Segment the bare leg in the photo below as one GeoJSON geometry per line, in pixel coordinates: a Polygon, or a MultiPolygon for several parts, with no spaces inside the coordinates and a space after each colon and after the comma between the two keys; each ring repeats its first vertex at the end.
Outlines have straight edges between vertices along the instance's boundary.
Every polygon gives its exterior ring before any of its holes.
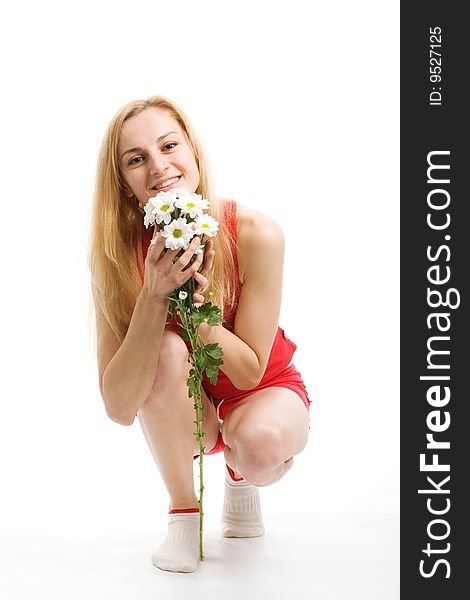
{"type": "MultiPolygon", "coordinates": [[[[188,353],[184,342],[175,332],[166,331],[163,337],[159,363],[154,386],[148,398],[139,410],[138,415],[143,432],[169,494],[171,509],[197,508],[198,503],[194,488],[193,471],[193,456],[199,453],[199,446],[194,435],[196,433],[194,400],[189,398],[186,383],[190,366],[187,359],[188,353]]],[[[214,407],[204,394],[205,407],[204,412],[204,445],[209,451],[215,444],[218,433],[218,421],[214,407]]]]}
{"type": "Polygon", "coordinates": [[[226,446],[224,451],[227,464],[251,483],[259,487],[271,485],[279,480],[292,468],[294,455],[299,454],[305,447],[308,439],[309,421],[308,411],[299,397],[289,389],[274,387],[258,391],[235,406],[225,417],[222,432],[226,446]]]}
{"type": "MultiPolygon", "coordinates": [[[[162,342],[159,363],[153,389],[138,414],[141,427],[170,496],[170,510],[198,509],[198,501],[194,490],[193,471],[193,456],[199,453],[199,446],[194,435],[196,431],[194,400],[188,397],[187,380],[189,370],[188,353],[183,341],[175,332],[165,332],[162,342]]],[[[162,570],[178,572],[192,572],[196,570],[199,559],[199,512],[170,514],[167,537],[152,555],[152,563],[162,570]]],[[[205,448],[212,449],[218,436],[218,422],[214,408],[207,398],[203,397],[205,405],[204,414],[205,448]]]]}
{"type": "Polygon", "coordinates": [[[299,397],[293,391],[282,388],[268,388],[254,393],[248,398],[236,405],[225,417],[222,432],[226,446],[224,451],[226,464],[246,479],[238,482],[234,481],[230,475],[226,475],[224,506],[222,517],[222,534],[226,537],[252,537],[264,534],[264,528],[259,497],[258,487],[271,485],[280,479],[293,466],[293,455],[301,452],[307,442],[308,432],[308,412],[299,397]]]}

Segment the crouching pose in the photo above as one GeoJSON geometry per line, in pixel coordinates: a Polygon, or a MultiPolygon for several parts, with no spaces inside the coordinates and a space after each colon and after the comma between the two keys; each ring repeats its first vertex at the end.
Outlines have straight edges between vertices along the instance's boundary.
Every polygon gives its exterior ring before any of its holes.
{"type": "Polygon", "coordinates": [[[213,193],[202,148],[185,114],[169,100],[159,96],[127,103],[113,118],[105,136],[99,156],[89,256],[97,329],[98,366],[100,390],[109,418],[122,425],[132,425],[136,416],[170,497],[168,537],[151,557],[155,565],[163,570],[189,572],[196,570],[199,558],[199,508],[193,482],[193,461],[200,449],[196,439],[194,400],[188,397],[187,382],[189,367],[187,348],[174,322],[168,320],[169,295],[192,277],[197,283],[194,302],[204,302],[211,291],[211,301],[221,308],[225,322],[213,328],[203,324],[198,332],[205,343],[217,342],[224,352],[223,363],[216,386],[203,379],[204,424],[206,455],[224,451],[226,465],[222,531],[224,537],[256,537],[264,534],[258,488],[276,483],[293,465],[293,456],[302,452],[308,440],[310,400],[301,377],[291,360],[296,347],[279,326],[284,246],[283,233],[274,219],[229,200],[218,199],[213,193]],[[203,254],[197,254],[200,240],[195,237],[177,261],[178,250],[165,250],[163,237],[151,244],[152,230],[144,228],[143,209],[149,198],[176,187],[199,193],[210,201],[210,214],[220,223],[219,235],[207,243],[203,254]]]}

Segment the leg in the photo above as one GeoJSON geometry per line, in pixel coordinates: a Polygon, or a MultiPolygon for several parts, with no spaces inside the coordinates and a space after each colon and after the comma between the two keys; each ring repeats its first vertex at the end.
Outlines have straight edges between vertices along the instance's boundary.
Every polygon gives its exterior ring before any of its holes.
{"type": "Polygon", "coordinates": [[[227,464],[245,478],[237,482],[226,472],[224,507],[222,517],[222,535],[226,537],[252,537],[262,535],[264,530],[258,487],[270,485],[281,478],[292,466],[294,454],[299,454],[306,444],[308,435],[308,411],[300,398],[289,389],[274,387],[258,391],[238,403],[226,416],[223,424],[222,433],[226,446],[224,451],[227,464]]]}
{"type": "MultiPolygon", "coordinates": [[[[139,410],[138,415],[143,432],[170,496],[170,509],[196,508],[198,504],[194,489],[193,472],[193,455],[199,454],[199,446],[193,434],[196,434],[194,400],[188,397],[187,382],[189,368],[187,348],[182,339],[176,333],[168,331],[164,333],[157,372],[153,389],[146,401],[139,410]]],[[[218,430],[218,421],[214,407],[203,393],[204,407],[204,442],[207,449],[211,449],[217,440],[218,430]]]]}
{"type": "MultiPolygon", "coordinates": [[[[142,429],[170,496],[170,509],[177,512],[170,514],[167,538],[152,555],[153,564],[163,570],[181,572],[193,572],[197,567],[199,556],[199,520],[198,501],[195,494],[193,476],[193,455],[199,453],[199,446],[194,435],[196,433],[194,400],[188,397],[187,380],[189,370],[188,353],[183,341],[175,332],[165,332],[162,342],[158,367],[153,389],[139,411],[138,416],[142,429]],[[182,512],[183,509],[197,509],[190,512],[182,512]]],[[[218,432],[218,421],[214,407],[203,394],[203,400],[205,405],[204,416],[205,446],[211,449],[217,440],[218,432]]]]}
{"type": "Polygon", "coordinates": [[[293,464],[293,456],[300,453],[307,444],[309,425],[308,409],[296,393],[289,389],[277,387],[271,387],[256,392],[236,405],[226,416],[223,424],[222,433],[226,446],[224,453],[227,464],[252,484],[259,487],[270,485],[281,479],[293,464]]]}

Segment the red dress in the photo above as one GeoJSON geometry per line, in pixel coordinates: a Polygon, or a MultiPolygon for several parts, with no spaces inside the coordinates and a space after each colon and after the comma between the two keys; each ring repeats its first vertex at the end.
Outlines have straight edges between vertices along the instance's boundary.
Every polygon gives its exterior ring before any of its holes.
{"type": "MultiPolygon", "coordinates": [[[[308,409],[311,404],[303,381],[300,374],[291,362],[297,346],[287,337],[282,329],[278,327],[265,372],[259,384],[251,390],[241,390],[235,387],[223,370],[219,369],[217,385],[212,385],[205,375],[203,379],[203,387],[209,398],[216,408],[219,419],[223,420],[229,411],[241,400],[248,397],[257,391],[271,387],[281,387],[290,389],[298,395],[308,409]]],[[[228,201],[224,203],[225,220],[231,236],[238,283],[238,265],[236,251],[237,219],[236,205],[235,201],[228,201]]],[[[233,332],[236,309],[231,312],[224,311],[225,323],[222,325],[233,332]]],[[[212,454],[223,450],[224,444],[219,432],[219,439],[213,450],[204,454],[212,454]]],[[[152,234],[151,230],[144,238],[143,243],[144,258],[146,255],[152,234]]],[[[237,294],[242,290],[240,285],[237,294]]]]}

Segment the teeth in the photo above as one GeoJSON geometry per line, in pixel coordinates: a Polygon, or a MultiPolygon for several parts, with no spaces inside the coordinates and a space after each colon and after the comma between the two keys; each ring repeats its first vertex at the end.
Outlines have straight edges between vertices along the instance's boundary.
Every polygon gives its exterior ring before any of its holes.
{"type": "Polygon", "coordinates": [[[157,190],[172,184],[173,183],[179,180],[179,176],[174,178],[173,178],[166,181],[161,184],[155,186],[151,189],[157,190]]]}

